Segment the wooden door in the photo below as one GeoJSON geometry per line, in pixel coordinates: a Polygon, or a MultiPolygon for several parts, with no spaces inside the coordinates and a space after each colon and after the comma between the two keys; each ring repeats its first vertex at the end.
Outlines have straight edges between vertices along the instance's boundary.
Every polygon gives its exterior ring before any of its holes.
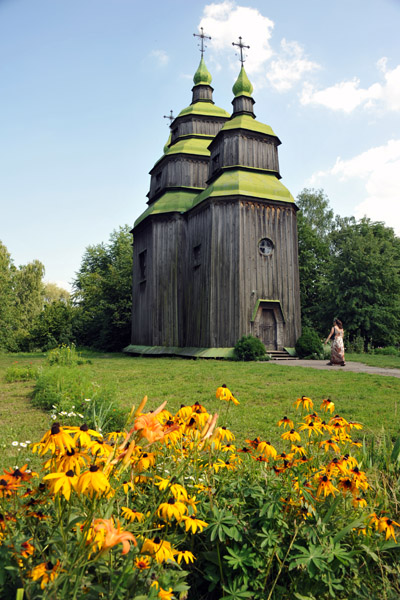
{"type": "Polygon", "coordinates": [[[277,346],[277,333],[276,320],[274,312],[272,309],[263,308],[261,312],[259,324],[259,337],[264,344],[267,350],[276,350],[277,346]]]}

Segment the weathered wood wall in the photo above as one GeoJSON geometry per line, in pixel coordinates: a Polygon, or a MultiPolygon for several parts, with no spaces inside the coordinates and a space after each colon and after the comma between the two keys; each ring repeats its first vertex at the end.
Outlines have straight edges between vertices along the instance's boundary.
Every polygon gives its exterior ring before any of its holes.
{"type": "Polygon", "coordinates": [[[179,155],[175,157],[169,157],[169,160],[164,162],[155,168],[152,175],[149,196],[150,202],[166,188],[178,186],[202,189],[206,187],[206,181],[208,177],[208,167],[209,157],[185,157],[184,161],[179,155]]]}

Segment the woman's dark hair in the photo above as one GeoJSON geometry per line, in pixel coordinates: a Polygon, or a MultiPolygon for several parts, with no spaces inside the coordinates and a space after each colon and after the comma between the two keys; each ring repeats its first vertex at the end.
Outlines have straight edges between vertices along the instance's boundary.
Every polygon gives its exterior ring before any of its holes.
{"type": "Polygon", "coordinates": [[[341,321],[342,320],[336,319],[335,318],[335,322],[337,326],[341,329],[343,329],[343,325],[341,321]]]}

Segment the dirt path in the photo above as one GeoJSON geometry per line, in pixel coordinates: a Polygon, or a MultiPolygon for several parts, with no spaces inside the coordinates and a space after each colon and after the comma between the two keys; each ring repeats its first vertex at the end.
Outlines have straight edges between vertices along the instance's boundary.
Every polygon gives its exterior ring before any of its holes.
{"type": "Polygon", "coordinates": [[[348,371],[360,373],[375,374],[400,378],[400,369],[392,368],[375,367],[356,362],[346,362],[346,367],[336,366],[328,366],[326,360],[299,360],[276,361],[276,363],[282,366],[307,367],[321,370],[348,371]]]}

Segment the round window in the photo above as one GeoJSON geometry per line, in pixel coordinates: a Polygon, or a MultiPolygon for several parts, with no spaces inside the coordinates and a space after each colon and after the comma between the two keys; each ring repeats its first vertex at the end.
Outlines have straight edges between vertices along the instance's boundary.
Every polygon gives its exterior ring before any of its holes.
{"type": "Polygon", "coordinates": [[[259,245],[259,251],[263,256],[267,256],[271,254],[272,253],[274,249],[274,245],[272,241],[268,238],[264,238],[260,240],[259,245]]]}

